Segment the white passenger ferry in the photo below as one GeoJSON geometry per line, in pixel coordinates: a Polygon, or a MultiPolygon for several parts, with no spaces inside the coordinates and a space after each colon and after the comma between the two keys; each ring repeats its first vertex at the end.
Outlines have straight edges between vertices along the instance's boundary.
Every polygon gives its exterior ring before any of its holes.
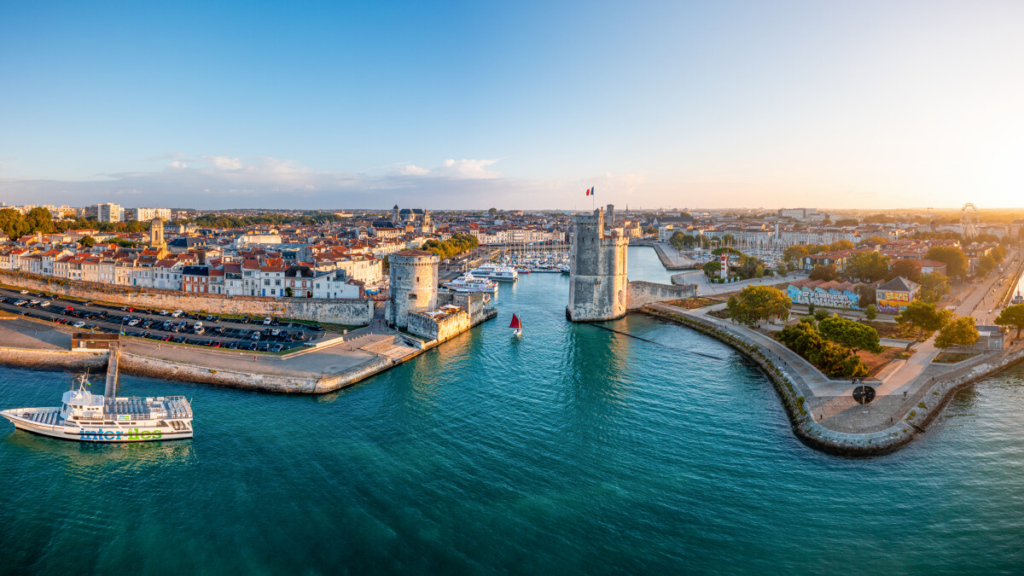
{"type": "Polygon", "coordinates": [[[187,439],[193,437],[191,404],[184,396],[152,397],[109,397],[93,394],[84,388],[89,383],[84,375],[78,378],[78,387],[64,393],[61,407],[31,408],[20,408],[0,411],[0,415],[12,422],[17,429],[61,439],[90,442],[134,442],[187,439]]]}
{"type": "Polygon", "coordinates": [[[478,278],[485,278],[500,282],[516,282],[518,279],[518,273],[516,269],[510,267],[493,264],[485,264],[470,271],[469,275],[478,278]]]}
{"type": "Polygon", "coordinates": [[[497,292],[497,284],[490,280],[480,277],[475,277],[471,275],[465,275],[459,277],[452,281],[445,284],[445,287],[456,292],[483,292],[493,294],[497,292]]]}

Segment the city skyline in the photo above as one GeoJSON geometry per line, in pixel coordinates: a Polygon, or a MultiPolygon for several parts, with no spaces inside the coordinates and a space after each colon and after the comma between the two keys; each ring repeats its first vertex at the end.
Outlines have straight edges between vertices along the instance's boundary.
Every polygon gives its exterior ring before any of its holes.
{"type": "Polygon", "coordinates": [[[967,7],[953,3],[866,3],[850,6],[792,2],[769,7],[754,4],[621,6],[571,3],[488,6],[465,4],[290,8],[285,14],[268,5],[188,5],[127,8],[121,5],[7,6],[0,27],[0,70],[8,89],[0,92],[0,107],[13,112],[4,119],[0,141],[0,199],[12,203],[149,205],[173,197],[172,205],[202,209],[422,205],[436,208],[589,209],[583,190],[595,186],[597,204],[663,207],[955,208],[969,201],[986,208],[1024,207],[1024,172],[1018,161],[1024,151],[1024,83],[1017,74],[1024,52],[1017,28],[1024,6],[995,2],[967,7]]]}

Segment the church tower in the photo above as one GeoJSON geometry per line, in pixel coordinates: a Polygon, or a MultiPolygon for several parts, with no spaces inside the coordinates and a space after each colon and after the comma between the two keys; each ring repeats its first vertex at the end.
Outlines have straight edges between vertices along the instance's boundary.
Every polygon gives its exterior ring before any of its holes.
{"type": "Polygon", "coordinates": [[[166,250],[166,244],[164,238],[164,231],[162,219],[158,218],[154,218],[151,222],[150,231],[150,244],[152,248],[159,250],[166,250]]]}

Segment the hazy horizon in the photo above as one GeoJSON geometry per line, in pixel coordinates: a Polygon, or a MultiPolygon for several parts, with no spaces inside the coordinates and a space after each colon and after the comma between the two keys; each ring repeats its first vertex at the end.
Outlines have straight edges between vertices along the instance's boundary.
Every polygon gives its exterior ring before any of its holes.
{"type": "Polygon", "coordinates": [[[199,209],[305,209],[378,204],[450,209],[586,210],[592,202],[582,191],[595,185],[598,205],[697,208],[712,198],[717,209],[801,207],[836,209],[958,208],[967,201],[980,207],[1024,208],[1024,34],[1024,3],[868,2],[849,4],[794,1],[769,5],[753,2],[620,5],[615,3],[527,2],[505,5],[462,3],[287,6],[224,2],[133,5],[106,3],[6,4],[0,13],[0,110],[0,199],[9,204],[92,204],[112,201],[127,206],[192,206],[199,209]]]}

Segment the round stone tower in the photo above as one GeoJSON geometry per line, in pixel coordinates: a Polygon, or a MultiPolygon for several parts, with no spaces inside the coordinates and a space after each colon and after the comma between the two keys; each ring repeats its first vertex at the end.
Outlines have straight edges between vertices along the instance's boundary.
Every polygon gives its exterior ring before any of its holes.
{"type": "Polygon", "coordinates": [[[385,315],[388,325],[401,328],[407,327],[407,317],[410,312],[432,311],[437,307],[437,295],[439,255],[430,252],[418,250],[405,250],[389,255],[390,270],[389,275],[389,298],[385,315]]]}

